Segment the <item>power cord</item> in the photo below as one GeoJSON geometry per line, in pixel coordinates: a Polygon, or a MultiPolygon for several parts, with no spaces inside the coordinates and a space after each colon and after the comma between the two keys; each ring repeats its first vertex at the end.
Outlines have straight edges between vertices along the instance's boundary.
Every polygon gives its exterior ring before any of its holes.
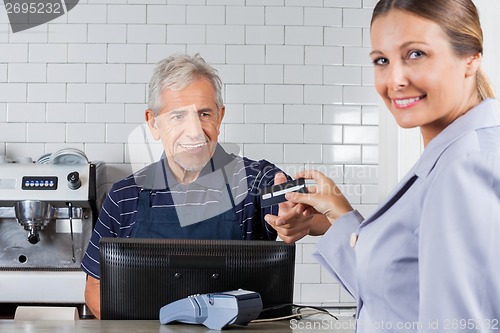
{"type": "Polygon", "coordinates": [[[280,317],[261,319],[256,319],[251,321],[251,323],[268,322],[294,318],[302,319],[311,316],[321,314],[326,314],[338,321],[338,318],[332,314],[327,310],[325,308],[313,306],[303,305],[299,305],[292,303],[287,304],[283,304],[263,309],[261,313],[267,311],[279,309],[290,306],[294,307],[294,314],[289,315],[280,317]],[[306,309],[311,309],[315,311],[304,312],[301,311],[306,309]]]}

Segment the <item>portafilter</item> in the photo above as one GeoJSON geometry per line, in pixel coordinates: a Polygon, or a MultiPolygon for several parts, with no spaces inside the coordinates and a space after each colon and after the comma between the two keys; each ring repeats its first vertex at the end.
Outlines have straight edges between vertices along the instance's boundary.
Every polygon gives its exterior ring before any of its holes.
{"type": "Polygon", "coordinates": [[[25,230],[29,231],[28,240],[31,244],[39,243],[40,237],[38,232],[44,229],[44,228],[51,220],[55,219],[55,208],[47,202],[31,200],[24,200],[15,203],[15,213],[17,221],[23,226],[25,230]]]}

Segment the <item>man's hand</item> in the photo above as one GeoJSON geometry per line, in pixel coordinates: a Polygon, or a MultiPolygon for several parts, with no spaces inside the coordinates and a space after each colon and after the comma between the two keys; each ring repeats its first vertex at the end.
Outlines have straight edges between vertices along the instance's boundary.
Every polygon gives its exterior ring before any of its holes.
{"type": "MultiPolygon", "coordinates": [[[[326,217],[321,214],[319,214],[311,207],[303,204],[287,201],[279,204],[279,209],[278,216],[267,214],[265,219],[277,232],[280,238],[287,243],[292,243],[297,241],[308,235],[320,235],[324,234],[331,224],[326,217]]],[[[275,185],[287,182],[286,176],[282,173],[277,173],[275,176],[275,185]]]]}

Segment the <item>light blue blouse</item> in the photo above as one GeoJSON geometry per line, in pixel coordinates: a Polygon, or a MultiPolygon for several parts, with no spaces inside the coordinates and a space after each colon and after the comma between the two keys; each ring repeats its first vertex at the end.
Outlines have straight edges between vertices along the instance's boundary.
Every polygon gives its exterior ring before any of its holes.
{"type": "Polygon", "coordinates": [[[357,332],[500,332],[500,108],[497,100],[487,99],[452,123],[429,143],[418,161],[391,194],[369,218],[365,219],[355,210],[339,218],[317,244],[316,258],[357,300],[357,332]]]}

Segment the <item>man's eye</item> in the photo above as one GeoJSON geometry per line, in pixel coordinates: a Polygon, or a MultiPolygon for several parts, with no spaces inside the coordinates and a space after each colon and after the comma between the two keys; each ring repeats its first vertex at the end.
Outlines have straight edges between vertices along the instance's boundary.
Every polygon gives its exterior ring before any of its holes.
{"type": "Polygon", "coordinates": [[[179,120],[183,119],[183,115],[176,115],[173,117],[174,118],[172,119],[179,120]]]}

